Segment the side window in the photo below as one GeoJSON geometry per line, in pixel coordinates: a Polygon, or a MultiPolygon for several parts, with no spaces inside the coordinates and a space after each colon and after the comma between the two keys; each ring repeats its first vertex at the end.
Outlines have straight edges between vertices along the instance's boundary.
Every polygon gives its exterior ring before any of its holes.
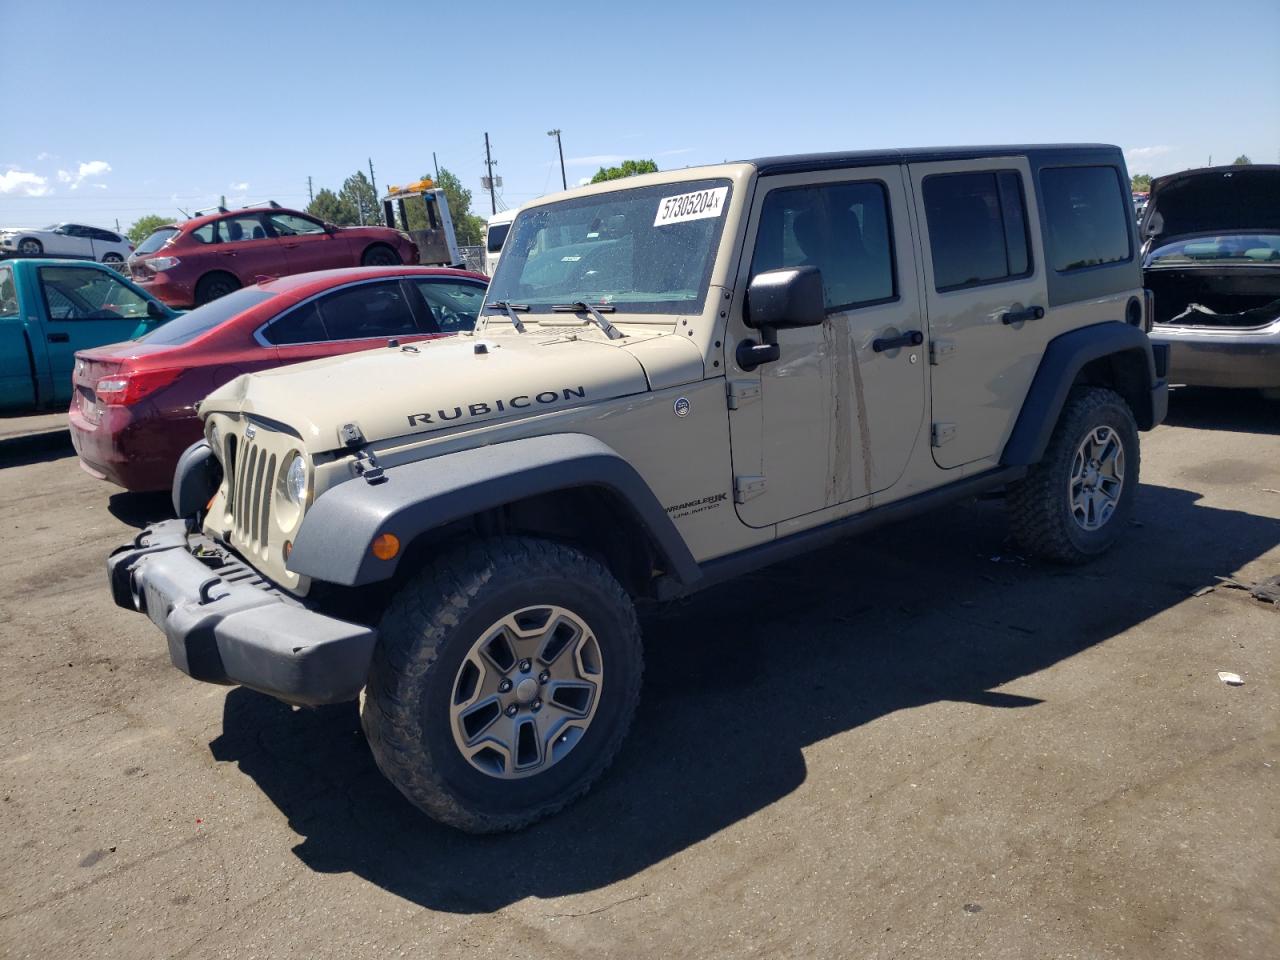
{"type": "Polygon", "coordinates": [[[222,241],[231,243],[263,239],[269,237],[259,216],[255,214],[228,217],[218,222],[220,236],[222,241]]]}
{"type": "Polygon", "coordinates": [[[39,271],[41,289],[45,299],[50,318],[58,320],[126,319],[147,317],[147,301],[140,295],[105,272],[95,269],[43,267],[39,271]]]}
{"type": "Polygon", "coordinates": [[[213,221],[205,224],[199,228],[191,232],[188,236],[198,243],[205,244],[216,243],[219,239],[217,229],[217,222],[213,221]]]}
{"type": "Polygon", "coordinates": [[[1129,260],[1132,256],[1128,224],[1129,206],[1121,187],[1117,168],[1108,166],[1044,168],[1039,174],[1047,224],[1048,258],[1054,270],[1062,272],[1129,260]]]}
{"type": "Polygon", "coordinates": [[[335,291],[319,300],[325,327],[331,340],[343,340],[412,335],[420,333],[409,305],[397,280],[365,283],[335,291]]]}
{"type": "Polygon", "coordinates": [[[1032,269],[1025,202],[1020,175],[1014,171],[976,171],[962,173],[933,175],[925,178],[922,189],[927,221],[936,290],[945,292],[1029,275],[1032,269]]]}
{"type": "Polygon", "coordinates": [[[11,267],[0,265],[0,316],[15,316],[19,313],[16,288],[14,281],[11,267]]]}
{"type": "Polygon", "coordinates": [[[269,219],[277,235],[284,236],[314,234],[324,233],[323,225],[307,218],[290,214],[271,214],[269,219]]]}
{"type": "Polygon", "coordinates": [[[105,230],[96,228],[88,228],[90,234],[93,239],[100,242],[117,243],[121,242],[121,238],[115,234],[105,230]]]}
{"type": "Polygon", "coordinates": [[[87,229],[78,225],[69,224],[64,227],[62,231],[65,235],[77,238],[88,238],[89,236],[87,229]]]}
{"type": "Polygon", "coordinates": [[[481,285],[439,280],[418,280],[413,283],[433,318],[437,329],[443,333],[456,333],[473,330],[486,289],[481,285]]]}
{"type": "Polygon", "coordinates": [[[821,269],[827,310],[831,312],[892,300],[897,294],[887,190],[879,181],[777,189],[770,192],[763,203],[750,274],[783,267],[813,265],[821,269]]]}
{"type": "Polygon", "coordinates": [[[290,311],[267,326],[263,332],[264,339],[269,343],[276,345],[288,345],[321,342],[329,339],[320,312],[318,300],[313,300],[290,311]]]}
{"type": "Polygon", "coordinates": [[[501,251],[504,242],[510,230],[511,223],[505,223],[503,224],[491,225],[487,228],[486,247],[487,251],[493,253],[501,251]]]}

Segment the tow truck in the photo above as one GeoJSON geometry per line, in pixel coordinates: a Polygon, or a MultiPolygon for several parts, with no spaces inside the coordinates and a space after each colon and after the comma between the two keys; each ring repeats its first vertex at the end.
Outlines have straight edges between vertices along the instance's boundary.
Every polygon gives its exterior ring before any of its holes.
{"type": "Polygon", "coordinates": [[[435,186],[432,179],[425,178],[403,186],[390,186],[387,193],[381,200],[385,225],[409,234],[418,247],[420,264],[427,265],[465,267],[465,262],[459,251],[446,195],[442,188],[435,186]]]}

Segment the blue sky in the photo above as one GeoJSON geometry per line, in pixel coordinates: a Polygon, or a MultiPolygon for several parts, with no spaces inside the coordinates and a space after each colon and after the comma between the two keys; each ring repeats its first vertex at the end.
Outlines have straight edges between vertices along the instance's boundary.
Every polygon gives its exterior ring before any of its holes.
{"type": "Polygon", "coordinates": [[[456,2],[451,4],[182,2],[136,7],[116,3],[8,0],[0,8],[0,57],[7,79],[0,144],[0,225],[35,225],[66,219],[124,227],[146,212],[169,216],[218,201],[271,199],[304,206],[308,181],[333,188],[372,156],[380,187],[430,172],[432,151],[474,191],[476,213],[490,212],[479,184],[487,130],[504,184],[499,205],[514,206],[560,186],[552,127],[562,128],[570,184],[623,157],[653,157],[662,169],[777,153],[879,147],[1007,142],[1106,141],[1125,147],[1132,172],[1161,173],[1247,154],[1256,162],[1280,163],[1280,0],[1109,2],[968,2],[698,3],[456,2]]]}

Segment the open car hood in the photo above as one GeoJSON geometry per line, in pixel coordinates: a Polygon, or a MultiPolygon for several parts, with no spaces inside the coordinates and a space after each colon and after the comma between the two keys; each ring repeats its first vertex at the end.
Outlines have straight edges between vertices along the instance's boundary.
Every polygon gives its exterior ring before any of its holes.
{"type": "Polygon", "coordinates": [[[1187,170],[1152,180],[1149,202],[1142,222],[1141,235],[1151,240],[1153,247],[1167,243],[1179,237],[1219,233],[1280,232],[1280,165],[1240,165],[1187,170]]]}

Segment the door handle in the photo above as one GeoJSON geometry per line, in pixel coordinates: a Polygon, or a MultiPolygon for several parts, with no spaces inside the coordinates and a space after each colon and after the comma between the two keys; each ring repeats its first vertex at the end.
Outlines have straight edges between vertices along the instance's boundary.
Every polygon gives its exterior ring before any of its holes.
{"type": "Polygon", "coordinates": [[[287,243],[282,245],[287,249],[292,249],[297,247],[300,245],[297,241],[293,243],[287,243]]]}
{"type": "Polygon", "coordinates": [[[923,342],[923,335],[921,331],[907,331],[895,337],[889,338],[878,338],[872,342],[872,349],[878,353],[905,347],[920,346],[923,342]]]}
{"type": "Polygon", "coordinates": [[[46,336],[49,343],[70,343],[70,337],[68,333],[50,333],[46,336]]]}
{"type": "Polygon", "coordinates": [[[1007,311],[1002,315],[1001,320],[1002,324],[1009,325],[1036,320],[1043,318],[1045,312],[1043,308],[1038,306],[1032,306],[1023,309],[1007,311]]]}

